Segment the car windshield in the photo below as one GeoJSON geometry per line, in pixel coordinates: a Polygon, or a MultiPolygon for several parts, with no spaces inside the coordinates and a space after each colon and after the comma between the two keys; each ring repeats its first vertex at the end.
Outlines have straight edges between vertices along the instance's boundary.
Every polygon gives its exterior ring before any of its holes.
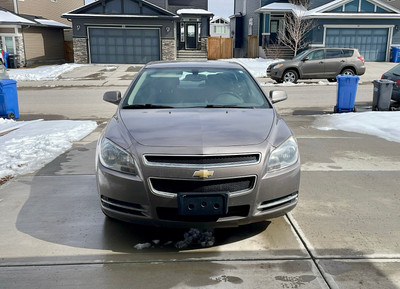
{"type": "Polygon", "coordinates": [[[304,56],[305,54],[309,52],[309,50],[306,50],[302,52],[294,57],[293,56],[293,60],[298,60],[304,56]]]}
{"type": "Polygon", "coordinates": [[[400,76],[400,65],[396,65],[396,66],[389,70],[388,73],[391,73],[397,76],[400,76]]]}
{"type": "Polygon", "coordinates": [[[255,81],[245,70],[239,69],[203,68],[150,68],[144,69],[128,92],[121,108],[128,109],[177,108],[199,107],[210,108],[269,108],[271,107],[265,96],[255,81]]]}

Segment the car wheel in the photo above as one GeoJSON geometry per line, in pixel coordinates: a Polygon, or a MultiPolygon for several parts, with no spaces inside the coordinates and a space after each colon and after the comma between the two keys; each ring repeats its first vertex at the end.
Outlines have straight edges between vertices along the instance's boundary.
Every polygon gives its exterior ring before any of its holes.
{"type": "Polygon", "coordinates": [[[335,82],[338,80],[335,78],[328,78],[328,80],[327,78],[328,82],[335,82]]]}
{"type": "Polygon", "coordinates": [[[345,69],[340,73],[343,75],[348,75],[352,76],[356,74],[355,73],[352,69],[348,68],[346,69],[345,69]]]}
{"type": "Polygon", "coordinates": [[[292,83],[296,83],[298,79],[298,75],[296,71],[292,70],[288,70],[286,71],[285,71],[282,77],[282,81],[285,82],[292,83]]]}

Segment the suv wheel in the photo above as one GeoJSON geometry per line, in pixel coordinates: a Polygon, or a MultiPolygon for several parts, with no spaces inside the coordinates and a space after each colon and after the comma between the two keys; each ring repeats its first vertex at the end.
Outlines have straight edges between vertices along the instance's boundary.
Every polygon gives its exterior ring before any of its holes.
{"type": "Polygon", "coordinates": [[[341,73],[343,75],[348,75],[352,76],[356,74],[355,73],[352,69],[348,68],[344,69],[341,73]]]}
{"type": "Polygon", "coordinates": [[[298,75],[296,71],[292,70],[288,70],[286,71],[285,71],[282,77],[282,81],[285,82],[292,83],[296,83],[298,79],[298,75]]]}

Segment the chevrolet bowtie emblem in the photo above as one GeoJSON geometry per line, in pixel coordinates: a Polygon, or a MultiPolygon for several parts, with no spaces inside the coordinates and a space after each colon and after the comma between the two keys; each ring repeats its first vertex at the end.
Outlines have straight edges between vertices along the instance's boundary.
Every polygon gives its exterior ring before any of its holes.
{"type": "Polygon", "coordinates": [[[198,170],[200,171],[195,171],[193,175],[193,177],[204,178],[202,179],[207,178],[208,178],[212,176],[213,176],[214,172],[215,171],[203,170],[198,170]]]}

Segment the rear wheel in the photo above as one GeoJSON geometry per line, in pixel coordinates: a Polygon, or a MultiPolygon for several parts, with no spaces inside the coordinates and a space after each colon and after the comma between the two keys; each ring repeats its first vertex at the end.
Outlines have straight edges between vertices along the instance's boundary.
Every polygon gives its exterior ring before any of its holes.
{"type": "Polygon", "coordinates": [[[8,113],[7,118],[9,119],[13,119],[14,121],[15,117],[15,114],[13,113],[8,113]]]}
{"type": "Polygon", "coordinates": [[[348,75],[352,76],[355,75],[355,71],[354,73],[353,69],[349,68],[344,69],[341,73],[343,75],[348,75]]]}
{"type": "Polygon", "coordinates": [[[296,71],[292,70],[288,70],[286,71],[285,71],[282,77],[282,81],[285,82],[292,83],[296,83],[298,79],[298,75],[296,71]]]}

